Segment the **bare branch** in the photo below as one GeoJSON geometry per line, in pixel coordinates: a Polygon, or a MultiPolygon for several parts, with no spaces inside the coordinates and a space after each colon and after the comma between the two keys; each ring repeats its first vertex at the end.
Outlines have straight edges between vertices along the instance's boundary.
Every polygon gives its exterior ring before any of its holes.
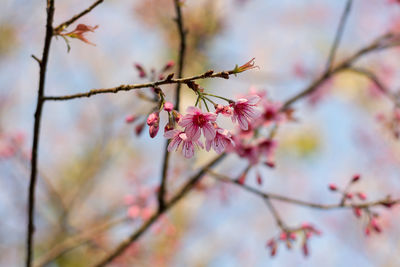
{"type": "Polygon", "coordinates": [[[334,204],[322,204],[305,201],[292,198],[284,196],[278,194],[270,193],[263,192],[256,189],[245,184],[241,184],[236,180],[230,178],[224,175],[216,173],[212,171],[207,172],[218,180],[222,182],[230,183],[236,185],[249,192],[259,196],[266,199],[275,199],[284,202],[289,203],[300,206],[324,210],[338,209],[343,208],[352,208],[356,207],[361,208],[366,208],[376,206],[383,206],[400,204],[400,199],[393,200],[389,197],[381,200],[369,202],[365,202],[357,204],[343,204],[338,203],[334,204]]]}
{"type": "MultiPolygon", "coordinates": [[[[178,78],[182,78],[183,74],[185,54],[186,48],[186,33],[184,29],[184,25],[183,18],[181,10],[181,4],[179,0],[174,0],[174,4],[177,18],[175,19],[179,33],[180,45],[179,49],[178,64],[178,78]]],[[[165,141],[163,162],[162,169],[162,174],[158,196],[159,209],[161,210],[164,208],[165,202],[166,191],[169,160],[170,158],[170,154],[168,150],[168,147],[170,140],[165,141]]],[[[181,83],[177,83],[175,93],[175,109],[179,112],[180,102],[180,95],[181,83]]]]}
{"type": "Polygon", "coordinates": [[[353,0],[347,0],[347,2],[341,17],[340,20],[338,28],[336,32],[334,41],[330,51],[326,66],[325,71],[329,71],[333,65],[336,53],[337,50],[342,36],[344,31],[346,22],[348,17],[349,16],[353,0]]]}
{"type": "Polygon", "coordinates": [[[69,95],[61,96],[48,96],[44,97],[44,100],[61,101],[69,100],[77,98],[90,97],[94,95],[100,94],[111,93],[117,93],[121,91],[128,91],[136,89],[149,88],[156,87],[161,85],[172,84],[176,84],[187,83],[196,80],[211,78],[220,78],[227,79],[231,75],[237,73],[233,70],[228,71],[223,71],[216,73],[211,72],[213,71],[208,71],[202,74],[186,78],[170,79],[168,77],[163,80],[156,81],[147,83],[127,85],[122,85],[115,87],[111,88],[99,89],[93,89],[87,92],[69,95]]]}
{"type": "Polygon", "coordinates": [[[44,101],[43,99],[45,86],[45,80],[50,47],[53,34],[53,27],[52,27],[54,15],[54,0],[47,0],[47,10],[46,31],[44,43],[43,53],[40,66],[39,81],[36,110],[34,116],[34,124],[32,148],[31,169],[30,179],[28,191],[28,211],[27,209],[28,217],[27,229],[26,248],[26,267],[31,267],[33,256],[33,247],[34,243],[33,238],[35,229],[34,222],[35,196],[35,190],[37,179],[37,172],[38,152],[39,146],[40,126],[44,101]]]}

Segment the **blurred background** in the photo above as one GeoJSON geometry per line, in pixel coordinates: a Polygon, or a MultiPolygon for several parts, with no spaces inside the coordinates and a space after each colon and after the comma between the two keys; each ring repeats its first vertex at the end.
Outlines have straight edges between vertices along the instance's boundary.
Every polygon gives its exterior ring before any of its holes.
{"type": "MultiPolygon", "coordinates": [[[[68,248],[46,266],[89,266],[108,253],[156,209],[155,191],[160,179],[164,142],[161,132],[155,139],[150,139],[146,126],[140,136],[136,133],[154,104],[146,100],[146,88],[141,95],[134,91],[102,95],[62,102],[46,102],[42,119],[39,156],[39,180],[37,190],[35,246],[36,264],[44,264],[49,253],[60,244],[70,243],[68,248]],[[140,117],[134,124],[126,124],[125,117],[131,115],[140,117]]],[[[286,224],[295,226],[308,221],[322,231],[322,235],[311,240],[309,257],[304,257],[299,243],[290,251],[282,245],[273,259],[265,243],[280,232],[264,201],[230,184],[222,184],[206,176],[199,187],[164,216],[146,234],[115,262],[116,266],[322,266],[400,266],[399,207],[389,211],[378,208],[383,233],[366,237],[364,231],[365,222],[354,217],[351,210],[321,211],[278,202],[274,202],[286,224]]],[[[277,138],[276,168],[256,167],[249,172],[246,183],[263,190],[318,203],[338,203],[340,195],[329,192],[327,185],[332,182],[343,187],[354,173],[360,173],[363,179],[355,188],[365,192],[372,201],[389,195],[400,197],[400,146],[396,134],[397,125],[393,118],[393,106],[367,79],[346,72],[330,80],[315,94],[294,105],[297,121],[282,125],[277,138]],[[256,172],[261,172],[264,181],[261,186],[256,183],[256,172]]],[[[232,98],[253,88],[265,90],[274,101],[283,101],[304,88],[322,72],[346,1],[332,0],[186,0],[183,10],[185,24],[188,31],[188,48],[185,75],[190,76],[211,69],[218,71],[231,69],[255,57],[259,70],[249,71],[228,80],[201,81],[201,85],[208,91],[232,98]]],[[[45,1],[1,0],[0,16],[0,218],[0,266],[22,266],[25,255],[26,205],[30,165],[29,161],[38,79],[38,66],[30,54],[41,56],[45,29],[45,1]]],[[[69,54],[64,39],[59,38],[52,43],[46,83],[46,95],[65,95],[124,84],[143,82],[132,64],[141,63],[147,71],[159,70],[170,60],[176,61],[179,42],[172,0],[106,1],[67,30],[73,30],[76,24],[100,25],[98,29],[86,36],[96,47],[74,39],[69,54]]],[[[337,62],[368,44],[378,36],[390,30],[400,31],[400,6],[391,1],[355,0],[337,57],[337,62]]],[[[367,56],[356,64],[374,71],[391,90],[396,91],[400,84],[400,49],[392,49],[367,56]]],[[[193,159],[184,159],[180,153],[173,153],[169,176],[169,191],[173,192],[193,173],[213,156],[213,152],[198,151],[193,159]]],[[[91,5],[92,1],[56,1],[55,26],[91,5]]],[[[233,178],[246,167],[246,161],[232,154],[216,170],[233,178]]],[[[191,91],[183,87],[181,109],[194,104],[195,99],[191,91]]],[[[173,100],[173,87],[163,86],[168,99],[173,100]]]]}

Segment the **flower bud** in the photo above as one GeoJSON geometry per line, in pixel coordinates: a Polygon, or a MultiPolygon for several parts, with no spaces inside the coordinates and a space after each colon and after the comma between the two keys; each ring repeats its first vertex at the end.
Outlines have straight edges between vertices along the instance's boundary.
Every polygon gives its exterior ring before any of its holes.
{"type": "Polygon", "coordinates": [[[158,112],[154,112],[150,114],[147,119],[147,125],[152,126],[152,125],[160,123],[159,122],[159,114],[158,112]]]}
{"type": "Polygon", "coordinates": [[[332,191],[337,191],[338,188],[337,187],[335,184],[329,184],[329,189],[332,191]]]}
{"type": "Polygon", "coordinates": [[[173,109],[173,104],[170,102],[165,102],[164,105],[164,110],[168,112],[171,112],[173,109]]]}

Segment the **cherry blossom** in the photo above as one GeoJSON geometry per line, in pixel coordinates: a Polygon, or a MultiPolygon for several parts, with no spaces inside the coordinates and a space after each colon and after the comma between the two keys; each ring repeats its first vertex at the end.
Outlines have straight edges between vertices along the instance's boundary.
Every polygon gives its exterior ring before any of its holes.
{"type": "Polygon", "coordinates": [[[233,144],[233,140],[231,139],[231,135],[228,130],[220,128],[216,128],[216,134],[214,139],[207,139],[205,144],[206,146],[206,150],[209,151],[212,147],[217,153],[221,154],[229,144],[233,144]]]}
{"type": "Polygon", "coordinates": [[[231,104],[233,108],[233,113],[232,120],[235,124],[236,120],[238,122],[241,129],[246,130],[248,129],[250,123],[260,116],[260,112],[254,108],[259,101],[260,101],[260,97],[257,95],[253,95],[248,97],[238,99],[237,101],[231,104]]]}
{"type": "Polygon", "coordinates": [[[194,140],[198,140],[201,134],[201,130],[207,140],[211,140],[215,138],[216,132],[215,128],[213,127],[212,123],[216,121],[216,114],[208,112],[203,113],[199,108],[193,107],[188,107],[187,114],[180,119],[179,124],[181,127],[185,127],[185,131],[189,139],[194,140]]]}

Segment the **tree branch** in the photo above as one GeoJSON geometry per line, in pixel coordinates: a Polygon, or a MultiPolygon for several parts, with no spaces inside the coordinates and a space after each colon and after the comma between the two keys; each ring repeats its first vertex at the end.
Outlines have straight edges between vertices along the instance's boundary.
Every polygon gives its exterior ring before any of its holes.
{"type": "Polygon", "coordinates": [[[156,81],[147,83],[127,85],[122,85],[115,87],[111,88],[99,89],[93,89],[87,92],[69,95],[61,96],[48,96],[44,97],[44,100],[61,101],[69,100],[77,98],[90,97],[94,95],[100,94],[111,93],[117,93],[120,91],[128,91],[136,89],[157,87],[157,86],[169,84],[180,84],[184,83],[186,84],[192,81],[203,79],[212,78],[220,78],[229,79],[229,76],[238,73],[233,70],[227,71],[223,71],[216,73],[210,70],[202,74],[184,78],[173,79],[168,77],[163,80],[156,81]]]}
{"type": "Polygon", "coordinates": [[[329,54],[326,66],[325,71],[329,71],[333,65],[335,56],[342,36],[344,31],[346,22],[348,17],[349,16],[353,0],[347,0],[347,2],[341,17],[340,20],[338,28],[336,32],[334,41],[329,54]]]}
{"type": "Polygon", "coordinates": [[[273,199],[288,203],[300,206],[324,210],[338,209],[343,208],[352,208],[356,207],[361,208],[366,208],[370,207],[377,206],[393,205],[400,204],[400,199],[393,200],[389,197],[384,199],[370,202],[365,202],[357,204],[343,204],[339,203],[333,204],[322,204],[305,201],[292,198],[272,193],[266,193],[245,184],[242,184],[236,180],[230,178],[226,176],[212,171],[208,171],[208,173],[218,180],[222,182],[229,183],[236,185],[247,191],[265,199],[273,199]]]}
{"type": "MultiPolygon", "coordinates": [[[[177,18],[175,19],[179,33],[180,43],[178,61],[178,78],[182,78],[183,74],[185,54],[186,48],[186,33],[184,29],[184,25],[183,18],[181,10],[181,4],[179,0],[174,0],[174,4],[177,18]]],[[[170,154],[168,150],[168,147],[170,140],[166,140],[165,142],[163,162],[162,169],[162,176],[158,193],[158,197],[159,209],[161,210],[164,208],[165,202],[166,191],[169,160],[170,158],[170,154]]],[[[181,83],[177,83],[175,93],[175,109],[179,112],[180,102],[180,95],[181,83]]]]}
{"type": "Polygon", "coordinates": [[[65,29],[70,25],[82,17],[90,12],[97,6],[103,2],[105,0],[96,0],[91,6],[79,13],[74,16],[70,19],[64,22],[57,26],[54,30],[54,34],[58,34],[59,33],[65,29]]]}
{"type": "Polygon", "coordinates": [[[37,170],[38,154],[41,118],[44,101],[43,96],[44,96],[45,80],[48,60],[52,36],[53,36],[53,29],[52,25],[54,16],[54,0],[47,0],[47,12],[46,31],[42,58],[40,62],[39,84],[38,89],[36,110],[34,116],[34,125],[33,134],[32,151],[31,168],[30,181],[28,191],[28,220],[27,227],[26,250],[26,267],[31,267],[33,256],[33,247],[34,243],[33,238],[35,229],[34,222],[35,194],[35,188],[37,180],[37,170]]]}
{"type": "Polygon", "coordinates": [[[390,33],[387,33],[375,39],[371,44],[367,46],[362,48],[338,65],[325,71],[319,78],[314,81],[306,88],[295,95],[286,100],[283,104],[281,111],[287,110],[292,104],[314,92],[326,81],[334,75],[338,73],[346,70],[351,68],[352,64],[356,62],[359,58],[373,52],[397,46],[399,47],[400,43],[395,39],[400,37],[399,35],[394,35],[390,33]]]}

